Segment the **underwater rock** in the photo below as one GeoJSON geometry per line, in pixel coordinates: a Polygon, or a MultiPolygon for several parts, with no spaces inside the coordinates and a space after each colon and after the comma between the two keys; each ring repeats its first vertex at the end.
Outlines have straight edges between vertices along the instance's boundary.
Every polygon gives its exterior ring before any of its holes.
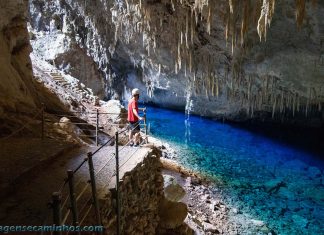
{"type": "Polygon", "coordinates": [[[286,187],[286,184],[281,180],[283,179],[274,179],[269,181],[264,184],[265,190],[266,191],[269,193],[277,193],[281,187],[286,187]]]}
{"type": "Polygon", "coordinates": [[[278,195],[279,197],[291,200],[294,200],[295,199],[295,195],[294,192],[291,191],[285,187],[281,187],[278,191],[278,195]]]}
{"type": "Polygon", "coordinates": [[[296,214],[295,213],[292,217],[293,222],[297,224],[298,226],[298,227],[302,228],[306,228],[309,222],[306,218],[303,217],[296,214]]]}
{"type": "Polygon", "coordinates": [[[313,166],[309,167],[307,171],[308,171],[308,175],[312,178],[314,179],[315,178],[320,178],[321,176],[321,171],[316,167],[313,166]]]}
{"type": "Polygon", "coordinates": [[[256,220],[252,219],[251,222],[255,225],[260,227],[265,225],[265,223],[264,222],[260,220],[256,220]]]}

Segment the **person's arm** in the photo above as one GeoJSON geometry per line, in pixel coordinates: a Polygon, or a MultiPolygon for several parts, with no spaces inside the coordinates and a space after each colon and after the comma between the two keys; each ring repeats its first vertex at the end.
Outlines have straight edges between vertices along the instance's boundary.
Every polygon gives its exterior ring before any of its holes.
{"type": "Polygon", "coordinates": [[[133,112],[136,117],[140,120],[144,120],[144,118],[140,117],[137,112],[136,108],[133,108],[133,112]]]}

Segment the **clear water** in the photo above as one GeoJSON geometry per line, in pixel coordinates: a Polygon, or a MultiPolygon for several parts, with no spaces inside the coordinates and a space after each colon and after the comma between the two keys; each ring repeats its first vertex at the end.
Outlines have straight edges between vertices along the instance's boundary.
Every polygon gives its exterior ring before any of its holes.
{"type": "Polygon", "coordinates": [[[224,197],[231,206],[239,208],[241,212],[250,218],[264,221],[268,227],[278,234],[324,234],[324,177],[323,173],[324,163],[319,157],[291,146],[255,133],[230,125],[194,116],[188,116],[179,112],[150,107],[148,107],[148,118],[152,135],[170,143],[172,147],[176,149],[181,163],[190,168],[206,175],[216,183],[217,187],[222,189],[224,197]]]}

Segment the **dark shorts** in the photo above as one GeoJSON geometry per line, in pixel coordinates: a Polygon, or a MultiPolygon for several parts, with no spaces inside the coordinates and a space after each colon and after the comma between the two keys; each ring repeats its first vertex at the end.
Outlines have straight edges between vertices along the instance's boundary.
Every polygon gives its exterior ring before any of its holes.
{"type": "Polygon", "coordinates": [[[133,132],[131,133],[136,133],[140,132],[140,127],[139,122],[129,122],[129,130],[133,132]]]}

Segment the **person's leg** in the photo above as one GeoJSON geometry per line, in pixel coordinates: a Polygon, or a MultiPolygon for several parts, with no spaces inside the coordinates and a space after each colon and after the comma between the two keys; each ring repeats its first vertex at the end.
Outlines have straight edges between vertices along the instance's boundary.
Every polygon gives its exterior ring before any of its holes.
{"type": "Polygon", "coordinates": [[[133,133],[131,129],[129,132],[129,144],[131,145],[133,141],[133,133]]]}
{"type": "Polygon", "coordinates": [[[140,134],[138,131],[135,135],[135,140],[134,141],[135,145],[139,145],[140,143],[140,134]]]}
{"type": "Polygon", "coordinates": [[[132,124],[130,122],[129,126],[130,130],[129,131],[129,145],[133,145],[134,143],[134,132],[133,128],[134,128],[132,124]]]}

